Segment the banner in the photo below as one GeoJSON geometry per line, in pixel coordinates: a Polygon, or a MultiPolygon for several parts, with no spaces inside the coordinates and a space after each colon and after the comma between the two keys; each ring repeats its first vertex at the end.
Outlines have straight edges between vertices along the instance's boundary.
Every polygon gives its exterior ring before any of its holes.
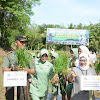
{"type": "Polygon", "coordinates": [[[89,44],[89,33],[90,31],[89,30],[85,30],[73,29],[65,29],[51,28],[47,28],[47,29],[46,43],[60,44],[67,45],[84,45],[88,46],[89,44]]]}
{"type": "Polygon", "coordinates": [[[81,90],[100,90],[100,76],[81,76],[81,90]]]}

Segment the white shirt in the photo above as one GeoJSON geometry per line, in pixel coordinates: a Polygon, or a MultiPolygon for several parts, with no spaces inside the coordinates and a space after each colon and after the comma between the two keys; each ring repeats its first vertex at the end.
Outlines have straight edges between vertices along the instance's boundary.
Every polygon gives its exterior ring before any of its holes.
{"type": "Polygon", "coordinates": [[[96,54],[94,53],[93,55],[91,52],[91,56],[93,60],[93,64],[96,62],[97,58],[96,59],[96,54]]]}

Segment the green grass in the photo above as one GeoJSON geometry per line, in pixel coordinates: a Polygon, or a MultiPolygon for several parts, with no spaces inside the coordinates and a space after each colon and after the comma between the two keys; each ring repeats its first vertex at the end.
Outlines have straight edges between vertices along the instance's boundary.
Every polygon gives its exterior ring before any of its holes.
{"type": "Polygon", "coordinates": [[[4,59],[4,57],[0,57],[0,68],[2,66],[4,59]]]}

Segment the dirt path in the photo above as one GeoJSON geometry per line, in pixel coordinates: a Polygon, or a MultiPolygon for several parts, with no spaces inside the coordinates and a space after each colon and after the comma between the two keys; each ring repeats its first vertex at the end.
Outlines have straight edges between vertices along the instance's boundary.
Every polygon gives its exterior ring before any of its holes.
{"type": "Polygon", "coordinates": [[[0,100],[5,100],[5,88],[3,86],[3,77],[2,68],[0,66],[0,100]]]}
{"type": "Polygon", "coordinates": [[[4,57],[6,54],[6,52],[2,49],[0,47],[0,100],[5,100],[5,87],[3,87],[3,75],[1,66],[2,66],[3,61],[4,57]]]}

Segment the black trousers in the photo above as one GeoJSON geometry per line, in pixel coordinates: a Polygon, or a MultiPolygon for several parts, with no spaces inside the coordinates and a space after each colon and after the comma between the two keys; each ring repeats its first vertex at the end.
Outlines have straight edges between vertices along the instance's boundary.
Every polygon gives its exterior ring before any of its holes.
{"type": "MultiPolygon", "coordinates": [[[[26,86],[18,86],[17,89],[17,100],[29,100],[28,97],[29,99],[28,93],[29,95],[29,90],[30,86],[29,85],[29,81],[27,87],[28,85],[28,89],[26,86]]],[[[6,100],[14,100],[14,87],[6,87],[6,91],[5,96],[6,96],[6,100]]]]}

